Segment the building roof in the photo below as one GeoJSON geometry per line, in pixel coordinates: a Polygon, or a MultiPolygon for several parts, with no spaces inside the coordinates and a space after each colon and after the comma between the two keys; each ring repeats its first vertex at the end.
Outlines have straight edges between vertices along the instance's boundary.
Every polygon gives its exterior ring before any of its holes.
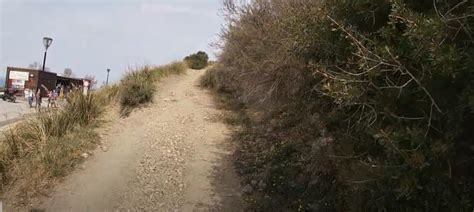
{"type": "MultiPolygon", "coordinates": [[[[32,71],[43,72],[42,70],[37,69],[23,68],[17,67],[7,66],[7,70],[25,71],[29,71],[28,72],[32,71]]],[[[58,75],[58,73],[47,71],[43,71],[46,73],[54,74],[57,75],[58,78],[69,80],[77,80],[77,81],[81,80],[81,81],[86,79],[80,78],[67,77],[58,75]]]]}
{"type": "MultiPolygon", "coordinates": [[[[38,71],[36,72],[43,71],[38,69],[23,68],[17,67],[7,66],[7,70],[25,71],[38,71]]],[[[54,74],[58,74],[54,72],[45,71],[43,72],[54,74]]]]}
{"type": "Polygon", "coordinates": [[[77,81],[81,80],[80,81],[85,80],[82,78],[78,78],[68,77],[57,75],[57,78],[61,79],[72,80],[79,80],[77,81]]]}

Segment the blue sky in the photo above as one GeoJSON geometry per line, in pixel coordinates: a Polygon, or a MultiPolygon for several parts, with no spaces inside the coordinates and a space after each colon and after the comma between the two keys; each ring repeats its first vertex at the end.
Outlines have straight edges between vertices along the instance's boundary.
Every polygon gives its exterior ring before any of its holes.
{"type": "Polygon", "coordinates": [[[12,66],[25,67],[34,62],[42,63],[44,48],[41,38],[48,36],[54,39],[52,45],[49,50],[46,64],[54,72],[62,73],[65,68],[71,68],[78,78],[87,75],[95,75],[100,83],[105,80],[107,67],[111,69],[110,81],[118,81],[127,68],[145,64],[158,65],[181,59],[191,53],[201,50],[207,51],[213,59],[216,50],[209,46],[212,42],[217,40],[217,36],[223,24],[223,19],[219,15],[222,0],[0,0],[0,78],[4,78],[5,66],[12,66]]]}

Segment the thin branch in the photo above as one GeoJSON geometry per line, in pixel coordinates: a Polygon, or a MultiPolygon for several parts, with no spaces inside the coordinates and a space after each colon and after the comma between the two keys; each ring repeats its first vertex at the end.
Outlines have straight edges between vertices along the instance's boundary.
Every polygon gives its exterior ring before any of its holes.
{"type": "Polygon", "coordinates": [[[440,17],[444,19],[444,16],[439,12],[436,4],[436,0],[433,0],[433,6],[436,12],[440,17]]]}
{"type": "Polygon", "coordinates": [[[429,132],[431,128],[432,121],[433,111],[433,105],[434,107],[433,103],[431,106],[430,113],[428,121],[428,126],[425,134],[425,138],[427,137],[429,132]]]}
{"type": "Polygon", "coordinates": [[[342,71],[342,72],[352,76],[361,76],[368,73],[381,65],[383,64],[380,61],[378,64],[370,68],[363,72],[357,73],[352,73],[343,69],[336,65],[335,67],[339,70],[342,71]]]}
{"type": "MultiPolygon", "coordinates": [[[[438,111],[440,113],[442,113],[442,111],[432,96],[429,92],[422,84],[408,69],[404,68],[402,69],[404,74],[405,73],[409,75],[418,85],[425,93],[430,99],[432,103],[438,111]]],[[[387,51],[391,56],[393,60],[399,64],[400,68],[403,67],[398,60],[396,60],[394,56],[390,51],[388,48],[387,51]]]]}
{"type": "Polygon", "coordinates": [[[367,152],[360,154],[356,156],[344,156],[330,155],[325,156],[329,158],[342,159],[354,159],[359,158],[367,154],[367,152]]]}
{"type": "Polygon", "coordinates": [[[393,113],[390,113],[391,116],[398,119],[411,120],[422,120],[427,118],[425,117],[409,117],[399,116],[393,113]]]}
{"type": "Polygon", "coordinates": [[[463,4],[467,3],[469,1],[467,0],[463,0],[463,1],[459,3],[445,13],[444,16],[450,15],[448,14],[450,13],[456,9],[463,4]]]}
{"type": "Polygon", "coordinates": [[[448,23],[450,21],[453,21],[467,18],[472,17],[474,17],[474,14],[468,14],[463,16],[452,18],[447,19],[448,23]]]}
{"type": "Polygon", "coordinates": [[[357,180],[359,181],[352,180],[348,180],[344,181],[347,183],[358,184],[363,184],[373,182],[378,180],[375,179],[369,179],[365,180],[357,180]]]}

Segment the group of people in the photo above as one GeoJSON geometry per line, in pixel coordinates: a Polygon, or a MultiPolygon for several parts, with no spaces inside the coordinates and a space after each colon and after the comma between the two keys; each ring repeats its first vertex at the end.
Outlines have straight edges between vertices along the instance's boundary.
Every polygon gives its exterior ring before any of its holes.
{"type": "Polygon", "coordinates": [[[47,89],[47,87],[43,85],[40,86],[45,89],[38,88],[34,94],[31,90],[28,96],[28,102],[31,109],[33,106],[33,102],[36,102],[35,107],[39,110],[41,110],[41,106],[43,101],[43,90],[47,92],[47,99],[48,97],[47,106],[49,108],[57,108],[58,106],[57,102],[60,95],[61,92],[62,94],[62,89],[58,88],[56,88],[52,90],[47,89]]]}

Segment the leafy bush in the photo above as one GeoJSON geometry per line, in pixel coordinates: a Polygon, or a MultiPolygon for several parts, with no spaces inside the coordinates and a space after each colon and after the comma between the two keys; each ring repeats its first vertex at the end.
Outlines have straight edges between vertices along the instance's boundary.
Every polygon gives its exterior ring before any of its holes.
{"type": "Polygon", "coordinates": [[[468,168],[473,166],[474,98],[474,44],[472,34],[474,6],[472,1],[443,0],[439,1],[384,0],[348,1],[325,0],[319,1],[297,0],[293,1],[255,0],[240,5],[225,1],[229,28],[222,34],[223,44],[218,66],[203,81],[204,85],[212,86],[217,90],[229,92],[261,115],[236,138],[244,144],[238,156],[240,167],[257,167],[243,173],[246,178],[267,182],[263,191],[273,199],[258,199],[258,205],[269,208],[278,203],[289,209],[318,210],[347,210],[355,208],[374,210],[432,210],[465,211],[473,208],[474,200],[474,172],[468,168]],[[325,191],[326,197],[317,196],[317,189],[325,191]]]}
{"type": "Polygon", "coordinates": [[[190,55],[184,58],[184,60],[190,68],[198,70],[202,69],[208,66],[208,62],[209,58],[207,54],[208,53],[202,52],[204,51],[200,51],[198,52],[190,55]]]}

